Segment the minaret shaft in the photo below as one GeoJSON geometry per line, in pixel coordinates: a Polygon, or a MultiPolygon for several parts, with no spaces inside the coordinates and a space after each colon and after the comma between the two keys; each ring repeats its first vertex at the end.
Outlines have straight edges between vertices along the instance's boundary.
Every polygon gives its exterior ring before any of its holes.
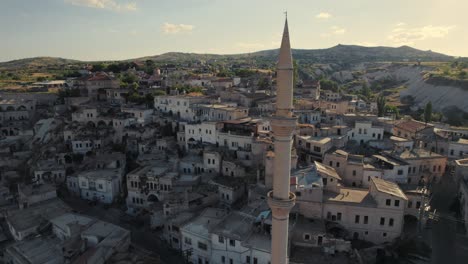
{"type": "Polygon", "coordinates": [[[286,19],[277,68],[277,92],[276,111],[275,116],[271,119],[271,124],[274,137],[274,149],[275,157],[274,162],[273,185],[273,190],[268,193],[268,202],[272,212],[272,233],[271,264],[284,264],[288,263],[288,235],[289,213],[295,202],[295,195],[290,192],[291,149],[292,145],[292,135],[296,126],[297,120],[293,115],[293,66],[289,39],[288,24],[286,19]]]}

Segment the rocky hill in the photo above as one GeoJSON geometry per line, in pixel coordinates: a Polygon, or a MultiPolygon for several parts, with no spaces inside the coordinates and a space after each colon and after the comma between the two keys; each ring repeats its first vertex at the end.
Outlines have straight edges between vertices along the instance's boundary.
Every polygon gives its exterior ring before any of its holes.
{"type": "Polygon", "coordinates": [[[0,70],[14,70],[18,69],[37,68],[54,66],[58,66],[78,63],[81,61],[55,57],[32,57],[34,58],[29,58],[14,60],[6,62],[0,62],[0,70]]]}

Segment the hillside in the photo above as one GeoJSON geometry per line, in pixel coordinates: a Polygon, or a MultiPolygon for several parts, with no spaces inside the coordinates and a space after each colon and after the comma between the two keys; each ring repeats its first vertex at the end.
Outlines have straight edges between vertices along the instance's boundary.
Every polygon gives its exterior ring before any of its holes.
{"type": "MultiPolygon", "coordinates": [[[[293,57],[303,63],[344,63],[379,62],[390,62],[407,60],[412,61],[420,60],[423,61],[451,61],[453,57],[439,53],[428,51],[424,51],[406,46],[396,48],[388,47],[367,47],[352,45],[339,45],[325,49],[293,49],[293,57]]],[[[165,62],[178,63],[198,61],[210,61],[214,60],[229,61],[246,60],[244,59],[275,62],[278,54],[278,49],[273,50],[267,50],[246,54],[221,55],[213,54],[204,54],[173,52],[165,53],[160,55],[150,56],[125,60],[128,61],[134,61],[153,60],[159,62],[165,62]]],[[[37,68],[81,63],[79,61],[62,58],[48,57],[35,57],[0,63],[0,70],[11,70],[25,68],[37,68]]]]}
{"type": "MultiPolygon", "coordinates": [[[[408,46],[403,46],[395,48],[391,47],[367,47],[352,45],[340,45],[342,44],[326,49],[316,49],[312,50],[298,49],[293,49],[293,57],[298,60],[303,60],[315,63],[349,63],[372,62],[392,62],[408,60],[413,61],[419,60],[424,61],[450,61],[454,57],[435,52],[419,50],[408,46]]],[[[261,51],[251,54],[255,56],[276,58],[279,50],[273,50],[261,51]]]]}
{"type": "Polygon", "coordinates": [[[32,58],[28,58],[16,60],[5,62],[0,63],[0,70],[7,70],[5,69],[11,70],[29,68],[37,68],[54,66],[58,66],[78,63],[81,61],[62,58],[54,57],[34,57],[32,58]]]}

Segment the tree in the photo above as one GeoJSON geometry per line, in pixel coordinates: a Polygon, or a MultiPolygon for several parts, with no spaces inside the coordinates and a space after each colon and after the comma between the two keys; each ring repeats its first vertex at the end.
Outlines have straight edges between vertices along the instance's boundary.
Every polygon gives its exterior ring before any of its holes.
{"type": "Polygon", "coordinates": [[[467,72],[463,70],[459,72],[458,77],[461,79],[465,79],[467,75],[467,72]]]}
{"type": "Polygon", "coordinates": [[[138,81],[138,77],[135,75],[130,73],[126,73],[122,76],[121,77],[121,81],[128,84],[135,83],[139,82],[138,81]]]}
{"type": "Polygon", "coordinates": [[[337,82],[325,78],[321,78],[320,81],[320,85],[323,90],[330,90],[336,92],[338,91],[338,83],[335,83],[337,82]]]}
{"type": "Polygon", "coordinates": [[[91,71],[94,72],[102,71],[105,70],[106,67],[105,66],[103,63],[99,63],[97,64],[93,64],[92,67],[91,71]]]}
{"type": "Polygon", "coordinates": [[[379,95],[381,96],[377,97],[377,104],[378,116],[380,117],[384,116],[385,112],[386,100],[384,96],[383,95],[379,95]]]}
{"type": "Polygon", "coordinates": [[[432,118],[432,102],[430,101],[426,104],[424,112],[424,120],[426,123],[431,122],[432,118]]]}
{"type": "Polygon", "coordinates": [[[269,87],[269,82],[267,78],[263,78],[259,80],[257,86],[258,84],[259,89],[263,90],[269,87]]]}
{"type": "Polygon", "coordinates": [[[397,121],[400,117],[399,109],[395,106],[386,105],[385,108],[386,109],[385,112],[394,115],[394,116],[397,121]]]}
{"type": "Polygon", "coordinates": [[[151,108],[154,104],[154,96],[151,94],[146,94],[145,97],[145,101],[147,108],[151,108]]]}
{"type": "Polygon", "coordinates": [[[360,92],[361,92],[361,95],[365,97],[365,98],[369,100],[370,98],[371,100],[372,95],[372,91],[366,83],[364,83],[360,92]]]}

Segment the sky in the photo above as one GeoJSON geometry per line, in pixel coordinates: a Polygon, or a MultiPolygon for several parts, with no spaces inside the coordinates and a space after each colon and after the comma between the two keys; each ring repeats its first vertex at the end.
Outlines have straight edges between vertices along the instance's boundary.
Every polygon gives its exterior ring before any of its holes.
{"type": "Polygon", "coordinates": [[[455,0],[281,0],[73,0],[0,0],[0,61],[40,56],[49,56],[91,61],[96,60],[121,60],[161,54],[167,51],[226,54],[246,53],[279,47],[284,21],[284,11],[288,11],[288,19],[292,48],[308,49],[327,48],[340,44],[352,44],[368,46],[397,46],[407,45],[424,50],[430,50],[456,56],[468,56],[468,20],[466,16],[468,1],[455,0]]]}

